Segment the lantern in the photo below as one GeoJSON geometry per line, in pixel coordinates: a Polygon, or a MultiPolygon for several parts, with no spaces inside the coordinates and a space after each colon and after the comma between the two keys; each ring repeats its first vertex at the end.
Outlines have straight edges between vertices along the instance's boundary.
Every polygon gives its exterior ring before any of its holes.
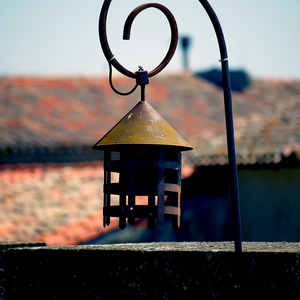
{"type": "Polygon", "coordinates": [[[104,150],[104,178],[103,223],[104,227],[110,224],[110,217],[119,217],[119,227],[124,230],[127,219],[129,224],[134,224],[136,218],[148,218],[148,229],[154,229],[156,218],[159,224],[164,223],[164,215],[172,216],[174,229],[180,226],[181,163],[181,151],[192,149],[184,139],[155,111],[147,101],[141,101],[131,110],[105,135],[95,144],[94,148],[104,150]],[[112,195],[117,196],[116,204],[112,202],[112,195]],[[143,199],[145,203],[138,203],[139,198],[143,199]]]}
{"type": "Polygon", "coordinates": [[[103,221],[104,227],[110,224],[110,217],[119,217],[119,227],[124,230],[127,220],[129,224],[134,224],[136,218],[148,218],[148,228],[154,229],[156,218],[159,224],[164,223],[164,216],[171,216],[173,220],[173,227],[180,227],[181,162],[181,152],[192,149],[187,143],[145,100],[145,87],[149,82],[149,78],[157,74],[167,66],[175,51],[178,40],[178,31],[176,22],[171,12],[163,5],[156,3],[151,3],[139,6],[129,15],[124,25],[123,39],[129,40],[132,22],[139,13],[148,8],[152,7],[158,9],[165,14],[169,22],[171,30],[171,40],[168,52],[162,62],[154,69],[148,73],[141,66],[135,74],[123,67],[112,53],[108,44],[106,29],[107,12],[111,1],[104,1],[99,18],[99,31],[100,43],[109,66],[109,82],[111,87],[117,94],[125,96],[131,94],[139,85],[141,89],[141,101],[130,111],[101,139],[95,144],[94,148],[104,150],[104,180],[103,221]],[[132,90],[126,93],[121,93],[112,84],[112,65],[125,76],[136,79],[136,85],[132,90]]]}
{"type": "MultiPolygon", "coordinates": [[[[165,6],[157,3],[148,3],[140,5],[131,12],[125,21],[122,39],[129,40],[132,23],[137,15],[144,10],[150,8],[155,8],[161,11],[168,19],[171,30],[171,40],[168,52],[160,64],[154,69],[148,73],[139,68],[139,72],[133,73],[122,66],[118,61],[108,45],[106,26],[108,11],[112,0],[104,0],[99,19],[99,35],[101,47],[109,65],[109,82],[112,89],[117,93],[125,96],[131,94],[137,87],[141,85],[141,101],[113,128],[93,147],[97,149],[103,149],[105,153],[104,168],[105,177],[104,184],[104,226],[109,225],[111,216],[120,217],[120,228],[125,228],[127,218],[129,223],[133,224],[136,218],[148,218],[148,227],[153,229],[155,218],[161,224],[164,220],[164,215],[171,215],[174,221],[173,226],[178,228],[180,221],[181,151],[190,150],[191,148],[153,109],[145,100],[145,85],[149,83],[148,78],[156,75],[165,68],[174,54],[178,40],[178,30],[175,18],[165,6]],[[124,93],[119,92],[112,84],[112,66],[125,76],[136,79],[136,85],[130,92],[124,93]],[[140,196],[147,196],[147,205],[141,205],[135,201],[140,196]],[[111,194],[119,197],[116,205],[111,203],[111,194]],[[117,182],[112,182],[113,172],[119,175],[117,182]],[[167,195],[172,201],[172,205],[166,204],[165,199],[167,195]]],[[[214,27],[220,49],[224,99],[230,183],[235,251],[239,260],[242,254],[241,229],[237,170],[235,152],[234,130],[230,81],[227,50],[225,40],[220,23],[214,11],[207,0],[199,0],[209,17],[214,27]]],[[[182,39],[182,47],[187,48],[189,44],[187,39],[182,39]]]]}

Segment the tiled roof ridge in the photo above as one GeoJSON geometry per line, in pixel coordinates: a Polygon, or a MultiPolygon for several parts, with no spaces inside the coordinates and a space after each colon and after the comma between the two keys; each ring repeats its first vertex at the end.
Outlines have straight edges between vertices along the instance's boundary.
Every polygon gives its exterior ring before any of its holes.
{"type": "MultiPolygon", "coordinates": [[[[32,160],[46,156],[66,152],[64,158],[71,157],[87,156],[85,150],[79,147],[90,147],[118,122],[141,98],[138,91],[129,97],[120,97],[111,90],[106,76],[92,77],[85,76],[63,77],[63,79],[44,76],[32,78],[24,77],[9,78],[1,77],[0,104],[5,113],[0,120],[0,128],[4,129],[0,143],[0,160],[8,153],[13,152],[11,162],[16,156],[28,153],[33,156],[32,160]],[[27,84],[24,89],[17,84],[27,84]],[[64,149],[58,149],[60,144],[64,149]]],[[[212,84],[189,73],[166,74],[162,73],[151,79],[146,89],[146,99],[159,113],[194,149],[187,154],[191,162],[199,163],[202,156],[226,156],[226,145],[223,100],[222,90],[212,84]]],[[[254,79],[252,86],[243,92],[233,92],[233,98],[235,130],[237,153],[240,157],[259,155],[261,151],[268,155],[271,150],[276,155],[287,148],[297,152],[300,144],[299,127],[300,81],[286,80],[278,81],[254,79]]],[[[134,80],[121,76],[114,78],[117,87],[124,91],[131,89],[134,80]]],[[[94,150],[90,151],[91,159],[99,154],[94,150]]],[[[9,160],[8,154],[5,159],[9,160]]]]}
{"type": "MultiPolygon", "coordinates": [[[[29,86],[50,82],[63,82],[78,81],[96,83],[108,83],[108,79],[107,75],[40,75],[15,75],[13,76],[0,76],[0,81],[21,86],[29,86]]],[[[158,81],[168,79],[188,80],[192,80],[196,82],[209,85],[214,86],[214,84],[195,76],[190,72],[177,72],[175,73],[170,73],[160,74],[156,77],[150,78],[150,86],[152,81],[158,81]]],[[[252,78],[252,83],[268,83],[277,85],[284,84],[295,84],[300,83],[300,78],[276,78],[270,77],[266,78],[262,77],[263,78],[252,78]]],[[[125,76],[121,74],[122,75],[114,75],[114,80],[118,82],[124,82],[129,83],[134,82],[134,79],[125,76]]]]}
{"type": "Polygon", "coordinates": [[[293,83],[298,83],[300,82],[300,78],[293,77],[289,78],[281,77],[273,77],[269,76],[271,77],[265,77],[253,78],[252,80],[255,82],[268,82],[276,84],[288,83],[295,84],[293,83]]]}

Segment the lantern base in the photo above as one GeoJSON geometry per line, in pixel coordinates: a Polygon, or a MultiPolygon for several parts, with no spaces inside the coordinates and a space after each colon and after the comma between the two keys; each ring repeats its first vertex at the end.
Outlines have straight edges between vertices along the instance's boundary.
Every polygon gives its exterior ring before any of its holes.
{"type": "MultiPolygon", "coordinates": [[[[134,210],[131,206],[127,205],[124,207],[113,205],[114,206],[104,207],[103,209],[104,223],[104,227],[110,224],[110,217],[119,217],[119,227],[124,230],[126,226],[126,218],[131,226],[135,223],[135,218],[142,219],[148,219],[148,229],[154,229],[155,225],[155,220],[158,219],[160,225],[164,223],[164,218],[161,220],[159,220],[158,215],[159,217],[157,205],[152,211],[148,205],[135,205],[134,210]]],[[[180,219],[181,211],[180,207],[168,206],[164,206],[164,215],[171,216],[173,220],[173,228],[176,229],[180,227],[180,219]]]]}

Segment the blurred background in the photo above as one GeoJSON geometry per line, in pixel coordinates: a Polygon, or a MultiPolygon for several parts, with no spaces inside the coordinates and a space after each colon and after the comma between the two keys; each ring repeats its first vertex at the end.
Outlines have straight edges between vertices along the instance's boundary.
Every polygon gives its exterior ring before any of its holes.
{"type": "MultiPolygon", "coordinates": [[[[98,18],[103,1],[90,0],[87,4],[79,0],[57,0],[42,2],[35,0],[2,0],[0,4],[1,17],[0,24],[1,51],[0,64],[0,75],[92,75],[107,74],[107,65],[99,45],[98,34],[98,18]]],[[[299,0],[288,0],[284,2],[279,0],[253,1],[242,0],[238,1],[233,0],[221,1],[211,0],[211,4],[218,16],[224,31],[230,59],[230,65],[235,68],[245,68],[253,77],[284,78],[299,78],[300,63],[297,59],[300,42],[298,13],[300,9],[299,0]]],[[[129,69],[134,70],[140,65],[149,70],[154,68],[163,57],[168,46],[170,33],[168,22],[160,11],[153,9],[146,10],[135,19],[130,41],[122,41],[123,25],[129,13],[137,6],[145,2],[138,0],[125,1],[113,0],[111,5],[108,17],[108,35],[111,48],[118,60],[129,69]]],[[[169,0],[158,1],[171,10],[177,21],[180,35],[189,35],[192,39],[190,54],[190,68],[194,72],[215,66],[219,67],[219,56],[218,47],[213,28],[206,13],[199,2],[195,0],[186,2],[169,0]]],[[[182,66],[181,53],[178,51],[165,72],[181,71],[182,66]]]]}
{"type": "MultiPolygon", "coordinates": [[[[34,0],[2,0],[0,4],[0,165],[0,240],[44,241],[49,245],[154,241],[209,241],[232,240],[230,198],[228,186],[226,146],[223,99],[218,46],[213,28],[207,15],[198,1],[184,1],[165,0],[159,2],[169,8],[177,20],[179,32],[179,44],[173,59],[164,71],[152,79],[147,87],[146,99],[194,149],[183,156],[182,211],[181,229],[173,231],[170,221],[149,232],[145,221],[141,220],[123,230],[118,229],[118,220],[113,219],[110,226],[102,228],[102,216],[103,154],[90,148],[140,100],[138,91],[128,97],[121,97],[111,91],[107,80],[108,68],[98,39],[98,18],[103,1],[54,0],[45,2],[34,0]]],[[[218,16],[226,38],[231,74],[240,193],[243,241],[300,241],[300,221],[298,214],[300,207],[300,64],[297,58],[300,49],[299,0],[278,1],[211,1],[212,5],[218,16]]],[[[169,45],[170,33],[168,22],[160,11],[151,8],[142,12],[133,22],[130,41],[122,41],[123,25],[129,13],[144,1],[113,0],[108,15],[108,35],[110,46],[118,61],[133,72],[141,65],[149,71],[156,67],[165,55],[169,45]]],[[[129,91],[135,83],[114,71],[114,84],[122,91],[129,91]]]]}

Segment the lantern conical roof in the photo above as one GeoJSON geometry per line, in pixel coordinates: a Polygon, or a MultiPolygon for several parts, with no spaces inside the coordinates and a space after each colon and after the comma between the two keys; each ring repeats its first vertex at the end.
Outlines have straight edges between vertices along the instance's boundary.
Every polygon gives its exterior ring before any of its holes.
{"type": "Polygon", "coordinates": [[[179,147],[181,151],[190,150],[193,148],[161,117],[147,101],[140,101],[106,134],[95,144],[93,148],[104,150],[113,147],[128,145],[146,145],[169,146],[179,147]]]}

